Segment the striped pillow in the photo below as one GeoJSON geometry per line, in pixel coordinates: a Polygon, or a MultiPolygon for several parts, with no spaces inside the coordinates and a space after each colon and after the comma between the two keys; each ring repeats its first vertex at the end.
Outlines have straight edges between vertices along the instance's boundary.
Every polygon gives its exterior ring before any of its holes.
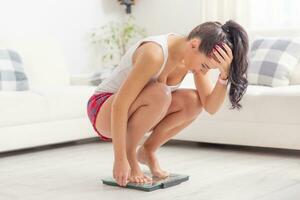
{"type": "Polygon", "coordinates": [[[279,86],[285,86],[289,85],[291,75],[300,59],[300,38],[258,38],[253,41],[249,57],[249,66],[247,74],[249,84],[256,85],[261,85],[274,87],[279,86]]]}
{"type": "Polygon", "coordinates": [[[0,91],[19,91],[28,90],[29,88],[28,80],[23,68],[22,63],[21,57],[20,56],[16,51],[9,49],[0,49],[0,91]]]}

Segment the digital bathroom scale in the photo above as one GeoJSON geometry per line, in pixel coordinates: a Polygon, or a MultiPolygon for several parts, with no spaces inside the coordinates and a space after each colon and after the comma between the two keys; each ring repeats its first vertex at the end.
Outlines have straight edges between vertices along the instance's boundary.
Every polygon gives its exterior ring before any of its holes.
{"type": "Polygon", "coordinates": [[[122,186],[118,185],[114,178],[110,177],[103,178],[101,179],[103,183],[104,184],[112,186],[116,186],[125,188],[129,188],[138,190],[147,191],[153,191],[159,189],[163,189],[177,185],[188,180],[189,180],[189,176],[187,175],[171,173],[170,174],[169,176],[163,179],[160,179],[154,176],[152,176],[152,174],[148,172],[144,172],[144,174],[150,177],[152,177],[152,182],[150,183],[143,183],[145,184],[140,183],[136,183],[128,182],[126,186],[122,186]]]}

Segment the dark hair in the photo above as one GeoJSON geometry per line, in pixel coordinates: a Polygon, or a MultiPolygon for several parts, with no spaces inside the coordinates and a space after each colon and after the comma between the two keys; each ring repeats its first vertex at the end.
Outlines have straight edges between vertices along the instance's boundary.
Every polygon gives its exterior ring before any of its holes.
{"type": "Polygon", "coordinates": [[[215,45],[224,42],[231,48],[232,52],[233,58],[229,71],[228,78],[228,82],[230,85],[229,97],[232,105],[231,109],[237,108],[238,110],[242,107],[239,102],[246,91],[248,84],[247,78],[248,60],[247,54],[248,54],[249,45],[248,36],[244,28],[233,20],[229,20],[223,25],[218,22],[206,22],[199,25],[192,30],[189,34],[187,38],[189,40],[193,38],[197,37],[201,39],[201,44],[198,50],[208,56],[212,51],[215,45]]]}

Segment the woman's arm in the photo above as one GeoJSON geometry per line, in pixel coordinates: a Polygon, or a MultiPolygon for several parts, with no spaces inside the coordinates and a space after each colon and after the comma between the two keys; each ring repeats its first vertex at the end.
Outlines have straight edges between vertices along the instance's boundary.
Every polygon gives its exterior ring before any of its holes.
{"type": "MultiPolygon", "coordinates": [[[[212,90],[212,85],[207,73],[206,73],[209,68],[204,65],[202,69],[204,72],[197,70],[193,70],[194,76],[194,81],[198,92],[202,102],[204,108],[208,113],[213,114],[217,112],[224,101],[226,95],[227,89],[227,84],[225,85],[221,84],[218,79],[213,89],[212,90]]],[[[208,64],[212,69],[212,66],[217,66],[220,71],[219,78],[223,79],[223,80],[228,78],[229,68],[231,64],[232,60],[232,52],[230,48],[225,44],[223,44],[226,51],[226,53],[222,48],[217,45],[213,52],[215,59],[211,54],[208,64]]]]}
{"type": "Polygon", "coordinates": [[[206,110],[208,113],[213,114],[219,109],[225,99],[226,91],[227,86],[223,85],[217,81],[217,82],[214,87],[213,87],[208,75],[209,74],[203,74],[203,73],[199,71],[197,72],[193,72],[195,87],[196,87],[203,106],[204,110],[206,110]]]}
{"type": "Polygon", "coordinates": [[[158,44],[150,43],[146,43],[138,48],[136,52],[137,56],[134,63],[133,62],[133,67],[128,76],[119,89],[112,103],[111,116],[111,129],[114,152],[115,159],[127,159],[126,152],[126,140],[125,138],[127,129],[128,115],[129,108],[132,103],[151,78],[154,75],[158,72],[160,68],[163,63],[163,53],[161,48],[158,44]]]}
{"type": "Polygon", "coordinates": [[[209,113],[211,112],[208,110],[206,105],[207,103],[208,96],[212,93],[213,87],[209,76],[208,73],[204,72],[202,72],[199,70],[193,70],[194,83],[196,88],[198,92],[199,97],[201,100],[202,105],[204,110],[205,110],[209,113]]]}
{"type": "Polygon", "coordinates": [[[220,71],[220,73],[217,81],[215,85],[214,89],[210,95],[208,96],[206,104],[207,108],[210,112],[212,114],[216,113],[219,109],[222,104],[223,104],[227,90],[227,84],[225,85],[220,83],[218,79],[228,79],[229,70],[233,57],[232,52],[228,45],[224,43],[222,45],[226,51],[225,51],[218,45],[216,45],[213,51],[213,55],[216,57],[216,61],[214,58],[210,58],[210,65],[214,65],[217,66],[220,71]]]}
{"type": "Polygon", "coordinates": [[[215,85],[213,90],[210,95],[207,96],[206,103],[206,110],[211,114],[215,114],[219,109],[223,103],[227,92],[227,85],[225,85],[221,84],[217,79],[217,81],[215,85]]]}
{"type": "Polygon", "coordinates": [[[163,53],[160,46],[157,44],[149,43],[139,47],[138,49],[134,52],[138,54],[136,59],[133,59],[133,65],[130,71],[128,76],[122,84],[113,100],[111,108],[111,130],[114,153],[113,176],[119,185],[124,186],[128,183],[128,178],[130,175],[130,168],[133,166],[130,166],[127,156],[126,141],[126,137],[128,118],[128,112],[130,107],[132,103],[137,97],[140,92],[145,86],[152,76],[158,72],[163,62],[163,53]]]}

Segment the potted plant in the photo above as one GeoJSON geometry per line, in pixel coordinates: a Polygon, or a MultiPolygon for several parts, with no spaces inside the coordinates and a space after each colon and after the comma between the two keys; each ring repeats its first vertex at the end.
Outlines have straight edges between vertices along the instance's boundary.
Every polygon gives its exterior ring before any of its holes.
{"type": "Polygon", "coordinates": [[[112,21],[105,25],[98,28],[94,28],[91,33],[91,42],[94,48],[101,59],[101,68],[94,74],[94,78],[95,79],[93,84],[99,84],[104,77],[102,76],[107,76],[119,63],[121,58],[126,52],[129,47],[138,40],[142,38],[147,36],[146,29],[135,24],[135,17],[132,15],[128,15],[127,19],[124,23],[120,22],[112,21]]]}

